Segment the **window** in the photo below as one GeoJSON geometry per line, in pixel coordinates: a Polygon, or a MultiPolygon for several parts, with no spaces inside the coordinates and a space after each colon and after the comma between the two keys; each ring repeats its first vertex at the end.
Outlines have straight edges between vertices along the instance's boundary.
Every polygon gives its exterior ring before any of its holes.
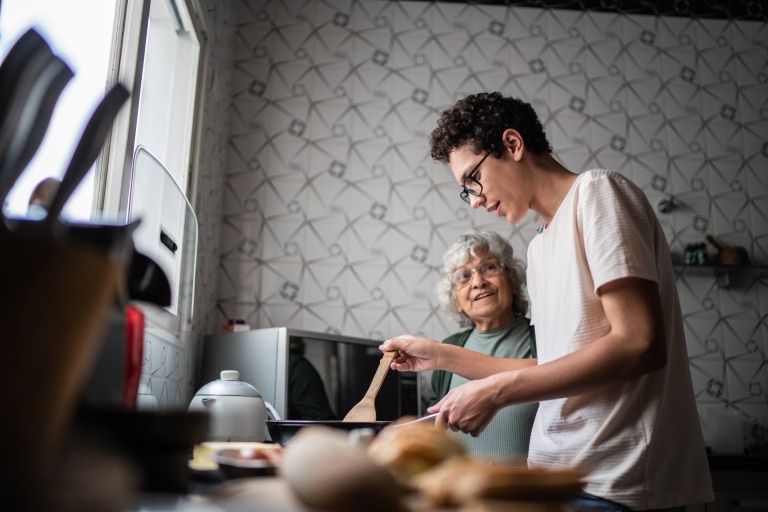
{"type": "MultiPolygon", "coordinates": [[[[3,58],[20,36],[32,27],[43,36],[54,52],[70,66],[75,74],[60,97],[42,144],[7,198],[5,210],[9,215],[25,215],[29,197],[36,183],[47,177],[62,177],[81,132],[96,105],[105,94],[111,50],[116,0],[34,0],[3,0],[0,4],[0,54],[3,58]]],[[[71,218],[88,219],[92,211],[94,190],[94,173],[92,169],[70,199],[63,214],[71,218]]]]}
{"type": "Polygon", "coordinates": [[[183,191],[188,191],[193,139],[200,50],[200,23],[191,7],[193,0],[36,0],[3,0],[0,4],[0,56],[4,56],[21,34],[33,27],[48,41],[54,52],[72,67],[75,76],[58,101],[51,124],[37,153],[11,192],[4,208],[9,215],[25,215],[31,190],[44,177],[61,177],[87,120],[109,85],[118,81],[132,91],[132,97],[121,111],[113,126],[113,133],[104,153],[65,207],[64,215],[72,219],[89,219],[95,214],[117,215],[125,211],[125,194],[135,148],[142,145],[170,171],[183,191]]]}
{"type": "Polygon", "coordinates": [[[142,75],[142,82],[139,103],[135,145],[144,147],[170,171],[183,191],[187,191],[187,184],[194,109],[200,46],[190,18],[182,2],[175,0],[152,0],[150,9],[142,75]]]}

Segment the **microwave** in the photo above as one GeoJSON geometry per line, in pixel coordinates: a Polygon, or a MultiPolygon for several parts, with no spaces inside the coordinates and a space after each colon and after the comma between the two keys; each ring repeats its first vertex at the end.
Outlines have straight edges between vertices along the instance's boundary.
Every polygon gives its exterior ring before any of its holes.
{"type": "MultiPolygon", "coordinates": [[[[240,379],[254,386],[260,393],[265,401],[270,403],[283,420],[294,420],[303,418],[291,417],[295,408],[289,403],[291,375],[291,354],[298,350],[314,367],[322,380],[324,391],[337,419],[342,419],[351,408],[363,398],[377,369],[382,353],[378,348],[382,341],[327,333],[306,331],[285,327],[275,327],[209,335],[204,337],[197,382],[197,388],[218,378],[222,370],[238,370],[240,379]]],[[[377,421],[391,421],[404,416],[421,416],[423,412],[421,385],[417,373],[389,371],[376,398],[377,421]]]]}

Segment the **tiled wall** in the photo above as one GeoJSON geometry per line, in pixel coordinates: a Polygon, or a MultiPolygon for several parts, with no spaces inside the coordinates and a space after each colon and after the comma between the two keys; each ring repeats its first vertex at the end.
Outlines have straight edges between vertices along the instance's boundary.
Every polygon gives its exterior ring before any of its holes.
{"type": "MultiPolygon", "coordinates": [[[[494,229],[508,237],[521,259],[534,233],[535,217],[515,227],[461,203],[451,172],[429,159],[427,138],[440,111],[468,93],[495,89],[531,101],[543,120],[558,159],[575,172],[594,167],[616,168],[641,186],[654,204],[674,196],[676,209],[658,215],[679,260],[686,244],[700,242],[711,232],[729,244],[746,246],[755,264],[768,264],[768,28],[765,22],[618,14],[454,3],[368,0],[244,0],[223,3],[234,10],[224,24],[234,31],[230,42],[220,44],[213,68],[232,68],[231,96],[224,98],[223,76],[209,77],[215,101],[207,105],[206,116],[216,123],[205,143],[205,175],[198,194],[202,241],[197,326],[199,335],[217,330],[227,317],[245,318],[252,327],[285,326],[376,338],[411,332],[441,339],[458,328],[438,308],[433,289],[443,251],[459,234],[472,227],[494,229]]],[[[679,283],[696,394],[706,429],[705,409],[730,405],[752,419],[768,420],[768,345],[766,272],[758,269],[729,287],[719,287],[711,269],[693,272],[681,269],[679,283]]],[[[224,12],[219,2],[207,1],[214,15],[224,12]]]]}

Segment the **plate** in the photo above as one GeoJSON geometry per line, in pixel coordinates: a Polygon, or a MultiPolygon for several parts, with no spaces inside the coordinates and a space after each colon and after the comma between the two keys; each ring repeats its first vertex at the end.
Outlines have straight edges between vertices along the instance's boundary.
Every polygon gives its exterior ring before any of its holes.
{"type": "Polygon", "coordinates": [[[223,476],[228,479],[262,476],[274,476],[276,472],[281,454],[280,450],[272,449],[262,450],[250,448],[224,448],[218,450],[214,453],[213,458],[223,476]]]}

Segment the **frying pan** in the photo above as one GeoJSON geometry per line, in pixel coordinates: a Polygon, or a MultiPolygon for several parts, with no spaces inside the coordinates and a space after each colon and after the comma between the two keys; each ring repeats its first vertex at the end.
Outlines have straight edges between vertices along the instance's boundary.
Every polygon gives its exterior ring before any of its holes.
{"type": "Polygon", "coordinates": [[[390,421],[357,422],[353,421],[329,420],[266,420],[267,427],[270,437],[273,442],[285,445],[289,442],[291,438],[303,428],[310,426],[323,426],[350,431],[357,429],[371,428],[378,434],[383,428],[391,423],[390,421]]]}

